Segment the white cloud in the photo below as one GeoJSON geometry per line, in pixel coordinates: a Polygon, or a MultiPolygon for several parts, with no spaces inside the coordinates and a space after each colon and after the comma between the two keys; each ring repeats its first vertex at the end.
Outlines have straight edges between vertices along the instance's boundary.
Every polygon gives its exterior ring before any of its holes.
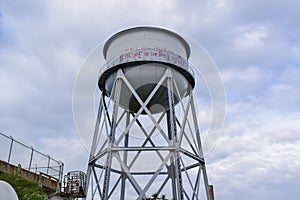
{"type": "Polygon", "coordinates": [[[243,118],[232,122],[225,127],[224,133],[212,154],[206,159],[209,161],[208,168],[208,172],[211,182],[219,187],[217,194],[229,198],[236,198],[251,199],[255,188],[259,186],[260,190],[260,195],[265,196],[271,196],[270,192],[275,192],[266,188],[267,186],[274,185],[281,187],[291,183],[296,183],[299,178],[298,172],[300,168],[299,156],[297,152],[300,152],[300,136],[299,132],[300,122],[299,113],[291,116],[278,113],[274,113],[271,115],[263,115],[256,118],[258,125],[251,127],[248,118],[243,118]]]}
{"type": "Polygon", "coordinates": [[[248,66],[250,67],[246,67],[243,69],[229,69],[222,71],[222,77],[226,86],[227,83],[233,82],[236,84],[242,84],[247,83],[256,84],[262,81],[264,77],[263,76],[263,71],[259,67],[253,66],[248,66]]]}
{"type": "Polygon", "coordinates": [[[293,57],[293,61],[294,59],[298,64],[300,60],[300,46],[299,44],[295,45],[297,44],[292,44],[291,51],[291,56],[293,57]]]}
{"type": "Polygon", "coordinates": [[[40,143],[41,147],[40,151],[45,152],[57,160],[61,160],[64,164],[64,172],[67,173],[68,171],[79,170],[85,171],[87,166],[88,155],[88,151],[82,146],[82,144],[77,136],[77,135],[72,136],[72,135],[68,136],[60,135],[62,136],[50,137],[40,139],[40,143]]]}
{"type": "Polygon", "coordinates": [[[260,46],[264,45],[264,41],[268,35],[268,29],[266,26],[258,25],[250,25],[246,26],[238,27],[236,33],[237,34],[233,40],[234,45],[237,50],[244,50],[251,49],[260,48],[260,46]]]}
{"type": "MultiPolygon", "coordinates": [[[[0,119],[0,128],[2,132],[9,134],[50,154],[58,157],[65,163],[66,169],[80,168],[84,170],[87,164],[88,154],[81,145],[77,137],[72,117],[71,98],[75,75],[83,60],[91,49],[110,35],[124,28],[139,25],[156,25],[174,29],[191,36],[204,45],[219,67],[224,80],[227,97],[227,116],[225,130],[217,146],[207,159],[209,178],[215,186],[215,192],[218,199],[289,199],[298,200],[299,191],[291,188],[299,188],[299,156],[295,153],[299,151],[299,109],[300,95],[298,87],[299,83],[299,33],[298,22],[300,18],[298,2],[292,0],[284,2],[240,1],[209,0],[176,2],[172,1],[117,1],[112,1],[75,1],[71,3],[58,1],[40,2],[13,2],[1,3],[0,30],[0,119]]],[[[208,125],[210,102],[201,102],[200,106],[201,124],[208,125]]],[[[210,101],[205,95],[200,101],[210,101]]],[[[87,117],[86,124],[92,124],[87,117]]]]}

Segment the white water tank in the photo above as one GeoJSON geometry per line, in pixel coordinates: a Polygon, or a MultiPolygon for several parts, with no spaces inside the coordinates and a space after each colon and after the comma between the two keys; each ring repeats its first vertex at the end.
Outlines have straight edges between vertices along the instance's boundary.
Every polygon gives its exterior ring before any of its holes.
{"type": "MultiPolygon", "coordinates": [[[[116,78],[118,69],[122,69],[124,75],[140,98],[144,102],[161,79],[168,68],[171,75],[177,86],[173,91],[175,104],[182,98],[186,96],[194,88],[195,82],[192,69],[190,67],[188,61],[190,54],[190,48],[187,42],[179,35],[171,31],[165,29],[154,27],[136,27],[119,32],[110,37],[105,44],[103,52],[106,63],[101,72],[98,83],[100,89],[108,96],[113,98],[113,88],[116,78]]],[[[167,84],[165,80],[147,105],[151,113],[158,113],[168,109],[169,105],[168,96],[167,84]]],[[[136,99],[128,87],[122,83],[120,105],[124,108],[133,112],[137,112],[141,106],[136,99]]]]}
{"type": "Polygon", "coordinates": [[[12,186],[8,183],[4,181],[0,180],[0,199],[7,200],[18,200],[18,197],[15,191],[12,186]]]}

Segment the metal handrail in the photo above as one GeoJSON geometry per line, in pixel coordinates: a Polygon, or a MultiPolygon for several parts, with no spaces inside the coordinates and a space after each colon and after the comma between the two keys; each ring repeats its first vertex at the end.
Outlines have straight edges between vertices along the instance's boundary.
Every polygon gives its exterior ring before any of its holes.
{"type": "MultiPolygon", "coordinates": [[[[50,175],[49,169],[52,171],[59,173],[57,174],[53,174],[50,176],[52,176],[62,182],[63,170],[63,168],[64,164],[60,161],[57,160],[53,158],[48,155],[36,150],[31,146],[29,146],[15,139],[11,136],[8,136],[0,132],[0,136],[10,140],[9,151],[7,159],[7,161],[5,161],[9,164],[14,164],[12,163],[11,163],[12,153],[13,147],[14,149],[14,144],[16,144],[20,145],[25,148],[29,150],[31,153],[30,152],[29,165],[27,169],[27,167],[23,168],[29,171],[33,171],[37,172],[38,169],[46,169],[47,173],[46,174],[50,175]],[[32,163],[34,155],[38,155],[43,157],[47,159],[48,161],[48,165],[46,166],[36,166],[37,163],[32,163]],[[50,163],[54,163],[52,164],[50,166],[50,163]],[[32,165],[36,164],[35,165],[35,166],[32,165]]],[[[23,164],[21,163],[13,163],[16,164],[23,164]]],[[[2,159],[0,159],[4,161],[6,160],[2,159]]]]}

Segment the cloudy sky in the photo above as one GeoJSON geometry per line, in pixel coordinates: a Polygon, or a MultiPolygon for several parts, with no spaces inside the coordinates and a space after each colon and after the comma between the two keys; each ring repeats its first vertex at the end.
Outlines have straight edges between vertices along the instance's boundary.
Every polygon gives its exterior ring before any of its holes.
{"type": "Polygon", "coordinates": [[[46,1],[29,0],[25,1],[8,1],[0,0],[0,131],[55,157],[65,163],[65,171],[77,169],[86,170],[88,155],[79,138],[73,118],[72,105],[72,95],[74,82],[84,60],[93,48],[114,33],[125,28],[141,25],[151,25],[164,27],[182,32],[193,38],[203,46],[217,65],[223,80],[226,93],[226,118],[222,134],[215,148],[206,158],[210,183],[214,185],[216,199],[228,200],[235,199],[251,200],[256,199],[284,199],[297,200],[300,195],[300,67],[300,25],[299,2],[295,0],[240,1],[236,0],[154,0],[148,1],[130,0],[46,1]]]}

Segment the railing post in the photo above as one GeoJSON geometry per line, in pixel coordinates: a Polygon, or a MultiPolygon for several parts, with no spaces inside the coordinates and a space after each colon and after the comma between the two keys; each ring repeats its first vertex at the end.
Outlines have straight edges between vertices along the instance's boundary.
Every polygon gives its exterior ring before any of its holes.
{"type": "Polygon", "coordinates": [[[63,175],[63,171],[64,165],[60,160],[60,164],[59,167],[60,165],[59,170],[59,181],[62,182],[63,175]]]}
{"type": "Polygon", "coordinates": [[[59,170],[59,182],[61,185],[60,190],[61,192],[64,186],[62,181],[63,177],[63,171],[64,165],[60,160],[59,162],[60,165],[59,170]]]}
{"type": "Polygon", "coordinates": [[[50,161],[50,157],[47,153],[48,160],[47,173],[49,176],[49,171],[50,161]]]}
{"type": "Polygon", "coordinates": [[[31,168],[32,161],[33,155],[33,150],[34,152],[32,145],[31,148],[31,153],[29,167],[28,169],[30,172],[31,168]]]}
{"type": "Polygon", "coordinates": [[[10,163],[11,154],[13,145],[13,142],[14,140],[12,136],[10,136],[11,140],[10,148],[8,158],[8,163],[10,163]]]}

